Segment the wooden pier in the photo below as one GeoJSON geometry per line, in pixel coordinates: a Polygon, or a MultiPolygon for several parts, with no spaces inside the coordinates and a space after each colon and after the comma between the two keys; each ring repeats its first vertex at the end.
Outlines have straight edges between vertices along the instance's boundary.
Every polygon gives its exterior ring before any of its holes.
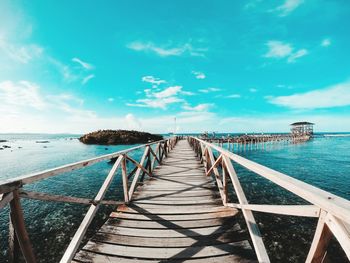
{"type": "Polygon", "coordinates": [[[151,260],[151,262],[184,260],[199,259],[191,262],[250,262],[256,257],[247,239],[249,236],[243,235],[235,217],[238,213],[237,209],[223,206],[216,186],[205,174],[204,168],[199,161],[187,141],[181,140],[160,167],[154,171],[152,178],[139,187],[129,205],[122,205],[117,208],[116,212],[112,213],[105,224],[74,258],[78,262],[142,262],[151,260]]]}
{"type": "Polygon", "coordinates": [[[252,134],[248,135],[233,136],[221,137],[201,137],[200,139],[204,140],[204,141],[217,144],[219,146],[224,147],[231,151],[233,151],[248,148],[259,148],[259,145],[263,147],[268,144],[287,143],[296,143],[305,142],[311,139],[313,136],[306,134],[297,134],[299,135],[291,134],[252,134]]]}
{"type": "Polygon", "coordinates": [[[255,211],[266,213],[318,218],[318,222],[312,243],[305,262],[323,262],[327,257],[327,246],[333,235],[350,260],[350,205],[349,201],[244,158],[206,141],[193,137],[188,137],[184,140],[174,137],[169,139],[135,147],[126,150],[79,162],[0,183],[0,209],[10,203],[11,215],[9,246],[10,262],[14,262],[20,251],[27,262],[36,262],[35,251],[32,246],[25,227],[20,198],[29,198],[47,201],[79,203],[83,205],[89,205],[89,209],[67,248],[60,262],[188,262],[271,262],[253,213],[255,211]],[[91,200],[22,190],[23,185],[115,158],[116,160],[95,198],[91,200]],[[308,201],[308,205],[249,204],[234,167],[236,163],[308,201]],[[101,204],[117,206],[105,223],[86,244],[81,244],[86,231],[101,204]],[[106,192],[119,168],[123,183],[124,200],[103,200],[106,192]],[[130,152],[144,149],[141,160],[137,161],[130,157],[130,152]],[[230,186],[234,190],[239,202],[234,204],[228,194],[230,186]],[[243,217],[246,224],[239,224],[238,217],[243,217]],[[128,169],[127,162],[132,163],[134,168],[128,169]]]}

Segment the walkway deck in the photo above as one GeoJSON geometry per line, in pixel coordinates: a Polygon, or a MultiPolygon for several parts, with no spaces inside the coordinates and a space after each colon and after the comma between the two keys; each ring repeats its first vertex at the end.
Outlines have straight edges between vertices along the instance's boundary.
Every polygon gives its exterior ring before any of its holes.
{"type": "Polygon", "coordinates": [[[97,233],[93,237],[75,256],[73,262],[197,262],[256,262],[256,256],[247,239],[249,238],[245,231],[242,231],[237,221],[238,210],[224,207],[215,186],[210,177],[205,176],[204,167],[197,159],[194,152],[186,140],[181,140],[160,166],[154,170],[154,177],[146,181],[143,185],[139,186],[129,206],[119,206],[116,212],[111,213],[110,217],[97,233]]]}

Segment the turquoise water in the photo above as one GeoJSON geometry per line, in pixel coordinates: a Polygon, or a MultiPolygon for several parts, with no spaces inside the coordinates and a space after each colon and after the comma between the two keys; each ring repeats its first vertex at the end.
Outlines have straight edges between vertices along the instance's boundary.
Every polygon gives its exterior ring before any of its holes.
{"type": "MultiPolygon", "coordinates": [[[[243,156],[350,200],[350,137],[318,137],[308,142],[299,144],[269,144],[264,146],[242,149],[237,153],[243,156]]],[[[6,179],[105,154],[128,148],[131,146],[103,146],[85,145],[79,142],[76,135],[8,135],[0,135],[0,139],[9,140],[0,144],[12,147],[0,151],[0,180],[6,179]],[[50,143],[35,143],[41,140],[48,140],[50,143]]],[[[28,200],[23,200],[26,221],[29,233],[34,244],[34,249],[41,262],[57,262],[61,256],[67,243],[79,225],[87,209],[87,206],[28,200]]],[[[316,220],[256,213],[256,217],[260,227],[273,262],[303,262],[316,225],[316,220]]],[[[37,191],[81,197],[93,198],[111,167],[109,163],[100,163],[90,167],[51,178],[25,187],[37,191]]],[[[294,204],[305,202],[286,191],[262,178],[236,165],[237,172],[250,203],[294,204]]],[[[6,257],[8,218],[8,207],[0,212],[0,262],[6,262],[6,257]]],[[[107,195],[107,199],[122,200],[121,177],[117,175],[107,195]]],[[[102,207],[89,232],[88,237],[92,232],[91,230],[101,225],[111,211],[112,207],[102,207]]],[[[336,242],[332,242],[331,252],[337,262],[342,262],[344,258],[336,242]]],[[[132,154],[135,159],[140,159],[142,152],[138,151],[132,154]]],[[[232,192],[231,197],[234,202],[235,196],[232,192]]]]}

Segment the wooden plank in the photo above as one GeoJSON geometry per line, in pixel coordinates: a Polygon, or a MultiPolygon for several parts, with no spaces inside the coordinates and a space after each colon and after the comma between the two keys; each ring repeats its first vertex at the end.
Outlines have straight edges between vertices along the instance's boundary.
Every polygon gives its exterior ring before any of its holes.
{"type": "MultiPolygon", "coordinates": [[[[121,226],[124,227],[138,228],[142,228],[161,229],[168,228],[169,226],[161,220],[159,221],[153,220],[155,221],[145,220],[130,220],[126,219],[120,220],[112,218],[105,223],[105,225],[121,226]]],[[[217,226],[222,225],[226,223],[234,222],[236,220],[232,218],[228,219],[230,220],[225,220],[221,218],[213,218],[215,219],[193,220],[189,220],[177,221],[173,226],[174,228],[175,224],[177,228],[195,228],[200,227],[217,226]]]]}
{"type": "Polygon", "coordinates": [[[108,255],[123,256],[131,258],[154,259],[181,259],[209,257],[213,257],[217,256],[233,254],[237,253],[239,251],[244,251],[248,254],[250,251],[250,247],[249,242],[245,241],[236,242],[230,243],[213,246],[193,247],[188,247],[184,252],[184,248],[166,248],[162,249],[150,247],[137,247],[117,245],[113,244],[101,243],[95,244],[97,243],[89,242],[84,248],[84,250],[93,251],[108,255]]]}
{"type": "Polygon", "coordinates": [[[25,198],[44,201],[65,202],[70,203],[74,203],[86,205],[90,205],[94,203],[97,204],[97,203],[105,205],[112,205],[116,206],[117,205],[123,204],[125,203],[121,201],[107,200],[101,200],[99,201],[91,199],[66,196],[50,194],[39,192],[20,190],[20,197],[25,198]]]}
{"type": "MultiPolygon", "coordinates": [[[[69,245],[59,263],[66,263],[70,262],[73,258],[79,245],[85,234],[89,226],[99,207],[99,203],[95,204],[92,204],[86,214],[78,229],[74,235],[69,245]]],[[[109,173],[101,187],[95,198],[96,201],[101,201],[104,197],[110,185],[119,166],[123,158],[122,154],[118,158],[109,173]]]]}
{"type": "MultiPolygon", "coordinates": [[[[174,229],[169,228],[165,229],[145,229],[124,227],[120,226],[116,227],[108,225],[103,225],[99,231],[100,233],[102,232],[106,233],[122,235],[127,236],[144,237],[163,238],[169,238],[190,237],[205,236],[213,234],[218,234],[227,232],[230,227],[230,230],[238,231],[241,229],[237,223],[235,224],[231,224],[226,226],[215,226],[198,228],[188,229],[180,229],[182,228],[174,229]]],[[[168,223],[169,226],[174,225],[174,223],[168,223]]],[[[166,222],[163,224],[167,224],[166,222]]]]}
{"type": "Polygon", "coordinates": [[[267,205],[249,204],[245,205],[229,203],[228,202],[227,206],[237,208],[245,209],[253,211],[261,212],[266,213],[278,214],[294,216],[311,217],[319,217],[320,215],[320,210],[317,206],[311,205],[267,205]]]}
{"type": "MultiPolygon", "coordinates": [[[[249,210],[243,208],[242,211],[253,243],[259,262],[270,262],[265,246],[262,239],[260,231],[254,218],[253,213],[249,210]]],[[[222,156],[225,163],[225,167],[227,171],[235,190],[235,192],[239,201],[241,205],[247,205],[248,203],[244,193],[237,176],[233,167],[231,161],[227,156],[222,156]]]]}
{"type": "MultiPolygon", "coordinates": [[[[90,251],[83,250],[76,255],[76,261],[72,261],[74,262],[85,263],[89,263],[93,262],[98,263],[103,263],[107,262],[112,263],[144,263],[146,262],[151,263],[160,262],[160,260],[143,259],[131,258],[102,254],[95,253],[90,251]]],[[[243,258],[238,255],[222,255],[224,256],[208,257],[195,259],[191,259],[185,262],[194,263],[219,263],[232,262],[247,263],[258,262],[253,259],[243,258]]],[[[185,261],[182,259],[178,260],[171,260],[172,263],[182,263],[185,261]]]]}
{"type": "Polygon", "coordinates": [[[199,243],[203,246],[206,245],[215,245],[224,243],[228,243],[236,241],[244,241],[247,237],[245,233],[240,234],[235,231],[231,231],[227,230],[224,234],[214,234],[195,238],[191,237],[164,238],[143,237],[127,236],[118,235],[109,233],[97,233],[92,240],[94,242],[108,243],[115,244],[124,245],[128,245],[140,247],[149,247],[149,246],[161,248],[172,247],[186,247],[195,245],[199,243]]]}
{"type": "Polygon", "coordinates": [[[202,199],[194,200],[193,199],[187,200],[153,200],[155,199],[147,200],[135,200],[134,199],[133,204],[140,205],[146,204],[157,205],[199,205],[204,204],[202,205],[208,204],[212,204],[216,205],[220,204],[221,200],[219,199],[215,199],[209,200],[201,198],[202,199]]]}
{"type": "Polygon", "coordinates": [[[199,206],[198,208],[193,208],[190,210],[188,210],[181,208],[165,206],[162,208],[154,208],[142,209],[142,207],[134,205],[132,206],[119,205],[117,209],[118,212],[130,213],[134,213],[153,214],[164,215],[175,214],[182,213],[180,214],[210,213],[221,212],[225,211],[236,210],[237,209],[220,206],[208,207],[203,207],[199,206]]]}
{"type": "Polygon", "coordinates": [[[137,220],[164,220],[168,221],[187,220],[200,220],[218,218],[223,218],[235,216],[238,212],[238,210],[230,210],[226,211],[222,211],[209,213],[204,213],[182,214],[170,214],[166,215],[148,214],[128,213],[116,212],[112,212],[110,215],[111,218],[117,218],[124,219],[122,218],[137,220]]]}

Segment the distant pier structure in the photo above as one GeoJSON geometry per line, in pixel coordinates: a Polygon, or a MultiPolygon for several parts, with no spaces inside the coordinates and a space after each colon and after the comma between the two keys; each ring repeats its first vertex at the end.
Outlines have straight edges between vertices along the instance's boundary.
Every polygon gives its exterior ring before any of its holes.
{"type": "Polygon", "coordinates": [[[236,146],[237,149],[245,149],[247,145],[249,148],[253,148],[255,145],[257,149],[260,144],[263,148],[267,143],[297,143],[304,142],[310,140],[313,136],[313,129],[314,123],[303,121],[299,122],[295,122],[291,124],[291,133],[267,133],[255,134],[229,135],[221,136],[215,133],[210,134],[207,132],[203,133],[199,138],[208,142],[215,143],[222,147],[225,143],[229,150],[233,150],[236,146]]]}
{"type": "Polygon", "coordinates": [[[291,130],[292,135],[301,136],[305,135],[312,136],[313,134],[313,129],[314,123],[304,121],[302,122],[296,122],[291,124],[292,127],[291,130]]]}

